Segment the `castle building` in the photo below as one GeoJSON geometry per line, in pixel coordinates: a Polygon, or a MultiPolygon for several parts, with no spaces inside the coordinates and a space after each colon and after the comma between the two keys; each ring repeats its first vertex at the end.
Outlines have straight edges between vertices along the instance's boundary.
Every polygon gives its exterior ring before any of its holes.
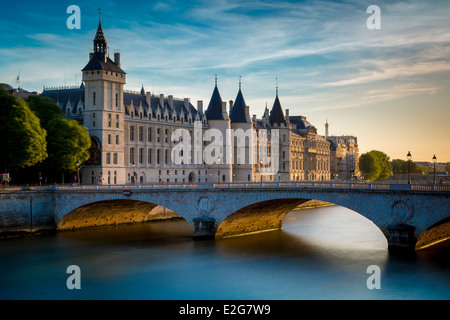
{"type": "Polygon", "coordinates": [[[135,183],[231,182],[298,181],[330,180],[330,142],[318,134],[316,129],[302,116],[289,116],[289,110],[283,111],[277,89],[275,99],[271,110],[266,109],[261,119],[250,117],[250,111],[245,101],[240,82],[236,100],[230,102],[227,111],[227,103],[223,101],[216,81],[208,107],[203,111],[203,101],[198,101],[195,108],[187,97],[182,99],[146,91],[143,85],[140,92],[132,92],[124,89],[127,73],[121,68],[120,53],[114,53],[114,60],[109,58],[107,41],[100,21],[93,43],[93,52],[89,54],[89,61],[82,70],[82,83],[80,87],[44,88],[42,95],[50,98],[60,105],[68,118],[76,119],[88,129],[92,143],[89,160],[81,165],[81,183],[86,184],[105,184],[109,185],[135,183]],[[203,139],[189,151],[192,159],[196,159],[212,145],[222,152],[215,162],[196,161],[177,163],[172,158],[172,152],[177,143],[172,138],[177,129],[188,130],[191,141],[195,140],[196,125],[200,124],[203,139]],[[276,157],[278,170],[267,173],[264,169],[265,165],[256,150],[264,149],[270,156],[273,139],[262,139],[266,136],[277,138],[278,150],[276,157]],[[211,128],[222,135],[222,140],[208,140],[208,132],[211,128]],[[232,136],[233,132],[245,133],[244,141],[235,142],[243,137],[232,136]]]}

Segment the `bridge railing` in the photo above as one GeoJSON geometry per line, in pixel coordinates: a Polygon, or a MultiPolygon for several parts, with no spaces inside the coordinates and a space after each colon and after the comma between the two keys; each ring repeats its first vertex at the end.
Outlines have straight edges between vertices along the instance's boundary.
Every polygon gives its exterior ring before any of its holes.
{"type": "Polygon", "coordinates": [[[11,192],[21,190],[37,190],[41,189],[60,190],[126,190],[149,189],[163,190],[166,189],[186,189],[190,190],[195,189],[253,189],[257,188],[268,189],[319,189],[323,190],[327,189],[338,190],[370,190],[405,191],[410,190],[415,191],[438,192],[450,192],[450,184],[444,184],[435,185],[429,184],[391,184],[377,183],[355,182],[334,182],[312,181],[281,181],[279,182],[244,182],[222,183],[166,183],[144,184],[118,185],[63,185],[40,187],[23,187],[22,189],[17,187],[1,187],[0,191],[11,192]]]}

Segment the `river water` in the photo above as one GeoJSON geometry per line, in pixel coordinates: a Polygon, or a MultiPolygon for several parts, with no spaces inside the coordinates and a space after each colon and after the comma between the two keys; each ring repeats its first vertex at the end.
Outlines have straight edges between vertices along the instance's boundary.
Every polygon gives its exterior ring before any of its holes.
{"type": "Polygon", "coordinates": [[[195,241],[191,239],[192,229],[184,220],[141,224],[0,240],[0,299],[11,299],[208,299],[290,300],[305,299],[450,299],[450,252],[448,248],[420,251],[411,257],[388,254],[385,236],[370,221],[350,210],[337,206],[291,212],[286,218],[282,230],[219,240],[195,241]],[[69,275],[66,268],[71,265],[79,265],[81,289],[68,290],[66,283],[69,275]],[[377,265],[380,271],[375,281],[380,284],[380,289],[368,289],[367,280],[373,274],[367,272],[368,266],[377,265]]]}

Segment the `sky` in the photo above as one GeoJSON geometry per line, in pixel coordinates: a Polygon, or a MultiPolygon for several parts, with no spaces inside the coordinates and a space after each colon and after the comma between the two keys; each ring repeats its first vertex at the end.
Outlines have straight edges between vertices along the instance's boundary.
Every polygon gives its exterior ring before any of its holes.
{"type": "Polygon", "coordinates": [[[450,0],[419,1],[371,0],[313,1],[225,0],[183,1],[102,0],[72,1],[18,1],[0,5],[0,82],[18,87],[17,77],[20,72],[20,86],[26,90],[42,92],[44,86],[80,85],[81,69],[87,64],[99,18],[97,8],[101,8],[102,24],[111,54],[121,52],[122,69],[128,74],[125,89],[140,91],[142,84],[146,91],[182,98],[190,98],[193,105],[203,99],[205,109],[211,97],[216,74],[222,101],[235,100],[241,76],[243,94],[251,114],[261,118],[266,105],[270,109],[274,102],[277,83],[282,107],[292,115],[303,115],[323,136],[327,120],[330,135],[352,135],[358,138],[360,153],[376,150],[384,151],[391,159],[405,159],[409,150],[415,161],[430,161],[435,154],[439,162],[450,162],[450,0]],[[66,10],[72,4],[80,7],[80,29],[68,29],[67,21],[72,15],[66,10]],[[372,21],[374,11],[366,12],[370,5],[377,5],[380,10],[379,29],[368,29],[367,20],[372,21]]]}

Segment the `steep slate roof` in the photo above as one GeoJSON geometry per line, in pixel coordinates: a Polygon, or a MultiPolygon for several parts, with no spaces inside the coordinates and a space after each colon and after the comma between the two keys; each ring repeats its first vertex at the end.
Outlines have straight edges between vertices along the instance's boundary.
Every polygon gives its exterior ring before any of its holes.
{"type": "Polygon", "coordinates": [[[246,104],[241,90],[239,87],[239,91],[232,109],[231,108],[230,114],[230,118],[231,122],[240,123],[251,123],[251,119],[249,114],[247,110],[246,109],[246,104]]]}
{"type": "Polygon", "coordinates": [[[121,68],[108,57],[106,58],[106,62],[101,58],[100,54],[96,53],[94,53],[92,58],[88,63],[81,71],[99,70],[103,70],[120,73],[125,74],[126,74],[121,68]]]}
{"type": "Polygon", "coordinates": [[[277,124],[285,123],[286,121],[277,93],[274,103],[274,104],[270,112],[269,121],[270,124],[278,123],[277,124]]]}
{"type": "MultiPolygon", "coordinates": [[[[171,108],[166,97],[164,100],[164,104],[162,107],[160,104],[160,98],[155,96],[150,96],[150,107],[148,104],[145,96],[141,94],[131,93],[124,92],[124,100],[125,110],[126,114],[130,114],[132,110],[136,114],[138,114],[139,107],[141,104],[144,111],[144,116],[146,116],[150,113],[152,117],[155,117],[158,107],[161,108],[161,114],[164,114],[165,110],[167,109],[169,116],[169,120],[173,121],[174,117],[178,120],[180,120],[183,113],[186,120],[190,111],[191,115],[194,120],[198,112],[190,102],[189,102],[187,110],[182,100],[173,99],[173,108],[171,108]]],[[[204,115],[199,114],[200,119],[202,119],[204,115]]]]}
{"type": "Polygon", "coordinates": [[[222,100],[216,84],[209,104],[207,109],[205,113],[208,120],[226,120],[224,117],[222,110],[222,100]]]}
{"type": "Polygon", "coordinates": [[[54,102],[59,104],[64,112],[65,112],[67,106],[70,101],[71,109],[72,114],[77,114],[78,112],[77,108],[80,100],[84,106],[85,95],[85,91],[84,86],[77,89],[71,89],[51,90],[43,91],[40,96],[51,98],[54,102]]]}

